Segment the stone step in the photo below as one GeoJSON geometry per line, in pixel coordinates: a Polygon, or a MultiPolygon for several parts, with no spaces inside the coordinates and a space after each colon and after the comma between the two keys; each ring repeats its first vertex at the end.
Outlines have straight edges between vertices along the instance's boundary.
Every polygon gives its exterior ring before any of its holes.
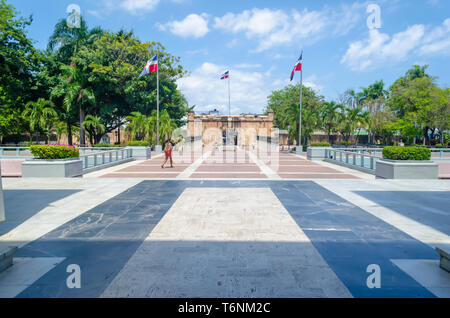
{"type": "Polygon", "coordinates": [[[19,249],[16,247],[0,247],[0,272],[1,272],[13,265],[13,257],[16,252],[19,249]]]}
{"type": "Polygon", "coordinates": [[[442,268],[447,271],[450,272],[450,248],[448,247],[436,247],[436,251],[439,253],[441,258],[440,263],[441,268],[442,268]]]}

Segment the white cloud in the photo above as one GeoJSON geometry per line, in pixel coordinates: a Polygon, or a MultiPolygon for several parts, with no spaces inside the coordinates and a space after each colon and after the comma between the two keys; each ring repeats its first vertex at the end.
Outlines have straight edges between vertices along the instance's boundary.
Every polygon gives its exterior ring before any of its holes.
{"type": "Polygon", "coordinates": [[[259,43],[256,49],[257,53],[276,46],[289,44],[295,42],[303,41],[310,44],[329,34],[333,34],[339,36],[347,34],[350,30],[354,28],[361,19],[365,8],[364,4],[357,2],[350,5],[341,5],[338,9],[329,7],[325,7],[321,10],[311,10],[305,9],[298,11],[294,9],[287,11],[281,10],[263,9],[255,8],[237,13],[227,13],[221,17],[214,18],[214,28],[235,34],[243,33],[249,39],[255,40],[259,43]]]}
{"type": "Polygon", "coordinates": [[[262,65],[260,64],[254,64],[244,63],[240,63],[242,64],[238,64],[234,66],[234,68],[243,69],[253,69],[262,67],[262,65]]]}
{"type": "Polygon", "coordinates": [[[189,37],[200,38],[204,36],[209,32],[208,23],[208,15],[206,14],[196,15],[198,14],[189,14],[184,20],[178,21],[172,21],[162,25],[158,25],[160,29],[164,31],[167,30],[176,35],[183,37],[189,37]]]}
{"type": "Polygon", "coordinates": [[[261,9],[255,8],[251,10],[246,10],[238,14],[228,13],[221,17],[216,17],[214,27],[232,33],[238,33],[242,32],[250,39],[257,39],[260,43],[255,51],[262,51],[277,45],[290,43],[290,42],[317,35],[323,30],[327,23],[326,17],[323,12],[315,11],[309,11],[305,9],[300,13],[293,9],[290,14],[280,10],[261,9]]]}
{"type": "MultiPolygon", "coordinates": [[[[224,80],[220,80],[220,75],[229,67],[222,65],[218,65],[213,63],[205,62],[188,76],[178,80],[179,87],[188,100],[190,105],[197,105],[198,110],[218,109],[223,113],[228,113],[228,83],[224,80]]],[[[231,82],[231,110],[233,114],[248,113],[261,113],[264,109],[267,103],[267,97],[272,90],[281,87],[275,87],[274,83],[268,84],[267,78],[271,76],[272,70],[260,72],[234,68],[230,70],[231,82]]]]}
{"type": "Polygon", "coordinates": [[[318,84],[317,81],[318,81],[318,77],[314,74],[308,77],[303,81],[303,85],[312,89],[317,93],[320,94],[324,88],[323,86],[318,84]]]}
{"type": "Polygon", "coordinates": [[[369,31],[369,36],[367,39],[354,42],[350,44],[340,63],[348,65],[353,70],[371,70],[382,66],[388,64],[405,61],[412,56],[436,54],[449,54],[450,48],[450,19],[446,19],[442,25],[434,28],[430,28],[420,24],[414,25],[403,31],[390,36],[375,29],[369,31]]]}
{"type": "Polygon", "coordinates": [[[150,11],[156,8],[156,7],[159,3],[159,0],[125,0],[121,2],[120,7],[135,15],[141,15],[146,12],[150,11]]]}

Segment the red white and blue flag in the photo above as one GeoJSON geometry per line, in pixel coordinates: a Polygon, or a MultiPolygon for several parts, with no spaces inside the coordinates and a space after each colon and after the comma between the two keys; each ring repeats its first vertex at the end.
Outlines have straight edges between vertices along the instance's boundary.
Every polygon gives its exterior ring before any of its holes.
{"type": "Polygon", "coordinates": [[[229,71],[224,72],[221,76],[221,80],[228,79],[229,77],[229,71]]]}
{"type": "Polygon", "coordinates": [[[291,74],[290,79],[292,81],[294,77],[296,71],[302,71],[302,57],[303,53],[302,51],[301,55],[293,69],[291,74]]]}
{"type": "Polygon", "coordinates": [[[150,59],[145,66],[139,77],[143,77],[142,76],[153,72],[157,72],[158,68],[158,55],[156,55],[150,59]]]}

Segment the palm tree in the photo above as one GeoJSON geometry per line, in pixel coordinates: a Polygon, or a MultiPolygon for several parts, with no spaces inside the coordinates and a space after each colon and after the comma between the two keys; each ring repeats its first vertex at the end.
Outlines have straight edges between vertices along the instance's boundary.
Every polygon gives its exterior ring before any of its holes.
{"type": "Polygon", "coordinates": [[[338,114],[338,110],[343,106],[338,104],[337,104],[333,101],[331,102],[324,102],[322,107],[321,118],[327,131],[328,138],[328,142],[331,143],[331,133],[333,129],[333,127],[337,125],[338,114]]]}
{"type": "Polygon", "coordinates": [[[87,116],[86,116],[85,120],[82,125],[83,129],[84,129],[88,132],[90,143],[93,146],[98,143],[99,143],[106,130],[105,125],[101,122],[102,120],[99,116],[95,116],[89,115],[87,116]]]}
{"type": "Polygon", "coordinates": [[[83,123],[85,120],[85,114],[84,105],[87,103],[94,105],[95,101],[95,95],[91,87],[89,87],[88,78],[88,74],[76,66],[67,66],[63,65],[61,68],[68,84],[65,89],[65,94],[63,103],[67,110],[69,110],[75,106],[79,107],[80,117],[80,145],[83,146],[85,145],[85,135],[83,127],[83,123]]]}
{"type": "Polygon", "coordinates": [[[37,142],[38,140],[39,130],[45,130],[46,136],[46,143],[48,143],[49,135],[49,131],[53,123],[58,119],[58,115],[54,108],[55,106],[52,101],[47,100],[43,98],[39,98],[36,102],[31,101],[27,103],[22,115],[28,119],[30,123],[30,128],[31,132],[36,132],[37,142]]]}
{"type": "Polygon", "coordinates": [[[127,116],[126,119],[128,122],[128,124],[126,128],[126,132],[131,135],[132,139],[137,140],[144,140],[148,133],[149,129],[149,118],[141,113],[139,112],[132,112],[131,115],[127,116]]]}
{"type": "Polygon", "coordinates": [[[175,122],[170,116],[167,110],[165,109],[161,112],[160,117],[160,135],[159,133],[160,138],[160,142],[163,142],[165,138],[169,138],[174,130],[178,127],[177,126],[175,122]]]}
{"type": "Polygon", "coordinates": [[[80,28],[72,28],[68,26],[66,19],[61,19],[55,26],[53,33],[50,37],[48,48],[51,51],[58,51],[58,53],[62,58],[66,64],[70,63],[72,58],[84,45],[92,43],[103,34],[102,29],[98,27],[91,29],[89,29],[83,17],[80,17],[80,28]]]}
{"type": "MultiPolygon", "coordinates": [[[[72,67],[75,67],[75,63],[72,61],[72,57],[84,46],[92,43],[104,33],[102,29],[98,27],[91,29],[89,29],[83,17],[80,17],[80,27],[76,28],[71,28],[67,23],[66,19],[61,19],[55,26],[53,33],[50,38],[48,46],[48,50],[53,51],[57,51],[64,63],[68,64],[72,67]]],[[[82,125],[85,115],[84,109],[80,106],[80,141],[82,147],[85,143],[85,134],[82,125]]],[[[67,103],[72,102],[76,98],[80,101],[79,97],[80,89],[78,89],[78,92],[72,92],[67,96],[70,100],[65,101],[66,110],[67,108],[67,103]]],[[[94,95],[87,91],[81,93],[89,98],[94,95]],[[91,95],[88,97],[87,94],[91,95]]],[[[70,127],[68,125],[69,141],[72,139],[70,127]]],[[[78,84],[82,84],[79,81],[78,84]]]]}

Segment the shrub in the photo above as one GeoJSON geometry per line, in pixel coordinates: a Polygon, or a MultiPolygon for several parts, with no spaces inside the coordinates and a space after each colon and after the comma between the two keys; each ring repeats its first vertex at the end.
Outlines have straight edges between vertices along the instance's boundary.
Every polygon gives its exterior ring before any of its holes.
{"type": "Polygon", "coordinates": [[[30,146],[30,150],[34,157],[41,159],[60,159],[79,158],[79,151],[76,147],[67,145],[34,145],[30,146]]]}
{"type": "Polygon", "coordinates": [[[383,150],[383,158],[393,160],[431,160],[431,150],[427,148],[423,147],[385,147],[383,150]]]}
{"type": "Polygon", "coordinates": [[[107,148],[120,147],[117,145],[112,145],[108,143],[99,143],[95,145],[92,147],[99,148],[107,148]]]}
{"type": "Polygon", "coordinates": [[[310,147],[330,147],[331,145],[330,143],[326,142],[321,142],[319,143],[311,143],[310,147]]]}
{"type": "Polygon", "coordinates": [[[28,141],[24,143],[25,148],[26,147],[29,147],[33,145],[40,145],[38,143],[34,142],[33,142],[28,141]]]}
{"type": "Polygon", "coordinates": [[[128,146],[135,147],[147,147],[149,146],[149,142],[147,141],[130,141],[129,143],[128,141],[128,146]]]}

